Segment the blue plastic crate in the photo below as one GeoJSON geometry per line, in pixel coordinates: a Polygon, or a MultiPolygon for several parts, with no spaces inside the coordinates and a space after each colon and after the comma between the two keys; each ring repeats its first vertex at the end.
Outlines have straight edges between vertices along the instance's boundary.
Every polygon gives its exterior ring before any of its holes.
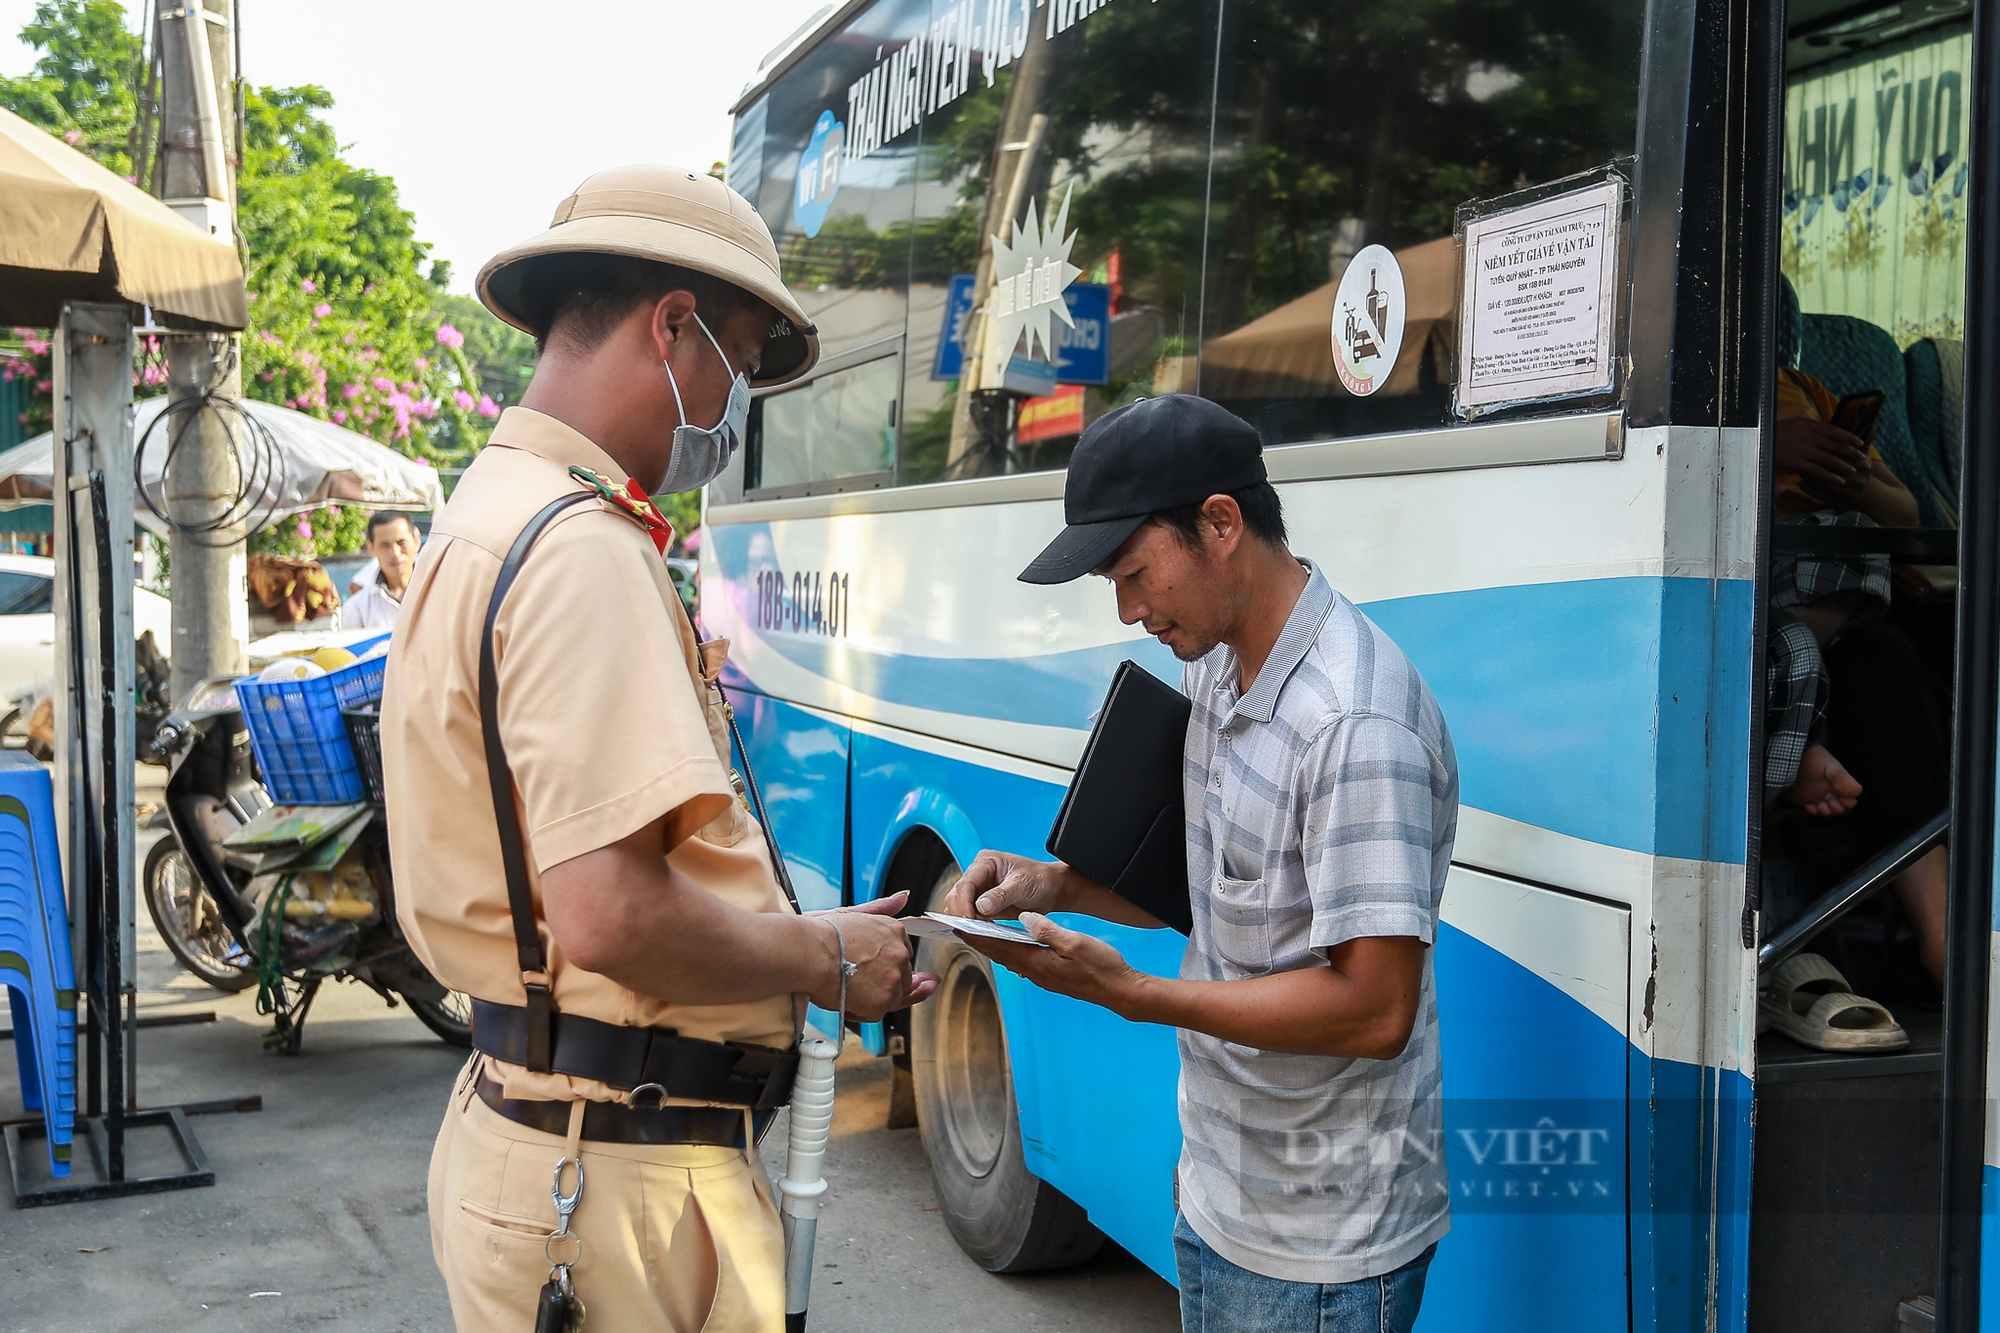
{"type": "Polygon", "coordinates": [[[367,792],[347,735],[340,709],[376,702],[381,696],[387,657],[367,658],[310,680],[265,682],[239,681],[236,689],[262,779],[274,801],[286,804],[343,804],[367,799],[367,792]]]}

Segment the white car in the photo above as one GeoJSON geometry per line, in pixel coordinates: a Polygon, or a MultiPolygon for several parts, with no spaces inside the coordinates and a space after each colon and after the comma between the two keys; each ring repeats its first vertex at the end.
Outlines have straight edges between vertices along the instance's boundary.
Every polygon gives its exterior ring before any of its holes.
{"type": "MultiPolygon", "coordinates": [[[[0,699],[10,699],[19,689],[39,679],[53,681],[56,649],[53,610],[55,563],[52,558],[0,553],[0,699]]],[[[136,587],[133,593],[135,638],[150,630],[163,656],[171,649],[169,600],[145,589],[136,587]]]]}

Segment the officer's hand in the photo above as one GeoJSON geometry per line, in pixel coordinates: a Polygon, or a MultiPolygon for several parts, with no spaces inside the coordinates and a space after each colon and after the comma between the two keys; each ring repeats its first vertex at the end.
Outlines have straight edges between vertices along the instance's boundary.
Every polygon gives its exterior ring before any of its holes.
{"type": "Polygon", "coordinates": [[[984,849],[950,889],[940,911],[966,917],[1013,918],[1025,911],[1045,913],[1067,910],[1068,868],[1059,863],[1045,863],[1005,852],[984,849]]]}
{"type": "MultiPolygon", "coordinates": [[[[846,960],[857,968],[846,987],[846,1014],[861,1021],[878,1021],[887,1013],[922,1001],[934,991],[939,981],[934,974],[912,972],[913,951],[902,923],[895,918],[909,897],[905,891],[859,906],[809,914],[815,919],[837,925],[846,960]]],[[[838,957],[832,928],[826,932],[826,949],[829,961],[828,979],[821,989],[808,996],[820,1008],[835,1010],[841,1005],[838,957]]]]}
{"type": "Polygon", "coordinates": [[[1143,982],[1143,975],[1129,965],[1115,947],[1095,937],[1064,928],[1044,916],[1030,912],[1019,919],[1029,934],[1049,948],[964,935],[959,936],[972,948],[1045,989],[1117,1010],[1135,985],[1143,982]]]}

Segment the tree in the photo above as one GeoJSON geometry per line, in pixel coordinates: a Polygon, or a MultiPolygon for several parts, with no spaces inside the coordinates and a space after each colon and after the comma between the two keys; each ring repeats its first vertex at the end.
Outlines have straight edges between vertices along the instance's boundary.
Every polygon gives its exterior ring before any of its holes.
{"type": "MultiPolygon", "coordinates": [[[[251,317],[242,348],[245,394],[333,421],[415,457],[441,465],[463,463],[482,446],[503,401],[466,350],[465,307],[447,298],[448,265],[432,261],[391,178],[347,162],[324,114],[334,103],[327,89],[310,86],[245,90],[244,159],[236,183],[251,317]]],[[[145,61],[141,39],[127,31],[119,0],[42,0],[20,36],[41,53],[30,76],[0,80],[0,103],[129,178],[131,139],[145,61]]],[[[23,420],[37,427],[48,421],[46,336],[19,329],[0,349],[0,375],[32,378],[38,392],[23,420]]],[[[351,542],[355,517],[329,511],[259,536],[260,548],[333,551],[351,542]]],[[[479,322],[471,330],[497,369],[520,349],[479,322]]],[[[158,388],[158,367],[143,357],[134,379],[141,388],[158,388]]]]}
{"type": "Polygon", "coordinates": [[[461,463],[483,443],[498,409],[464,350],[465,336],[440,310],[442,266],[428,263],[428,248],[415,237],[415,218],[401,206],[393,179],[346,163],[331,128],[319,115],[334,103],[324,88],[258,89],[246,97],[245,160],[239,181],[239,226],[246,240],[252,323],[243,343],[246,392],[372,436],[416,458],[461,463]]]}
{"type": "Polygon", "coordinates": [[[464,352],[478,375],[482,391],[501,407],[518,401],[533,373],[538,354],[532,337],[494,317],[475,297],[444,293],[437,298],[437,307],[465,336],[464,352]]]}
{"type": "Polygon", "coordinates": [[[21,29],[20,40],[42,51],[30,74],[20,78],[0,78],[0,104],[97,159],[101,165],[129,179],[132,172],[129,141],[137,104],[134,91],[143,75],[144,52],[141,37],[126,30],[124,7],[116,0],[40,0],[32,20],[21,29]]]}

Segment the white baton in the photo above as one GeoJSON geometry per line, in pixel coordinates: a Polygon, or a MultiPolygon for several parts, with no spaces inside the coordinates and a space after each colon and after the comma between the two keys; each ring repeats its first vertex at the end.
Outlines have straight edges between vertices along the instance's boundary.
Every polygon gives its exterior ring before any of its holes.
{"type": "Polygon", "coordinates": [[[800,1056],[790,1107],[790,1129],[786,1173],[779,1183],[786,1260],[786,1333],[801,1333],[805,1330],[818,1217],[826,1189],[823,1167],[835,1100],[835,1065],[844,1045],[847,987],[858,968],[847,960],[842,933],[834,913],[825,918],[835,933],[839,970],[838,1006],[834,1015],[836,1040],[829,1040],[807,1024],[801,1023],[800,1056]]]}
{"type": "Polygon", "coordinates": [[[811,1283],[817,1220],[827,1185],[822,1172],[834,1106],[836,1044],[815,1034],[803,1040],[790,1110],[790,1130],[786,1171],[779,1183],[786,1261],[786,1333],[803,1333],[811,1283]]]}

